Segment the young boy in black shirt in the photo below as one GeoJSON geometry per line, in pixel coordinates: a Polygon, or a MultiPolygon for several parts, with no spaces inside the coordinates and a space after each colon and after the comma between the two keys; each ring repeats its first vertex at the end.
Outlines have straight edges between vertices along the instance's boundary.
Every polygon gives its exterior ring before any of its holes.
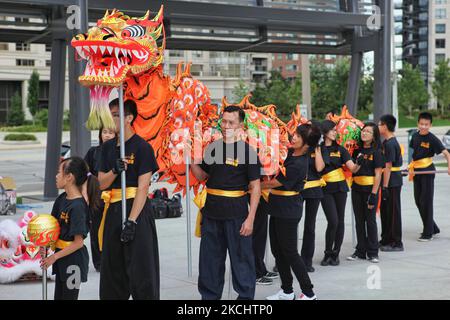
{"type": "Polygon", "coordinates": [[[394,134],[397,121],[394,116],[387,114],[381,117],[378,125],[381,135],[384,139],[383,144],[383,151],[385,159],[385,167],[383,171],[382,190],[382,202],[380,210],[380,214],[382,227],[380,246],[380,251],[403,251],[401,215],[401,190],[403,182],[401,173],[402,159],[402,155],[401,148],[394,134]]]}
{"type": "MultiPolygon", "coordinates": [[[[137,116],[137,108],[134,101],[128,100],[124,102],[125,124],[125,132],[120,134],[124,134],[126,159],[120,159],[119,139],[115,138],[106,142],[102,145],[99,173],[100,189],[105,190],[101,196],[105,203],[105,208],[99,232],[99,240],[102,251],[100,282],[100,300],[128,300],[131,294],[134,300],[152,300],[159,299],[160,288],[158,243],[154,218],[148,197],[149,187],[152,173],[159,169],[151,146],[134,132],[132,126],[137,116]],[[121,173],[126,170],[126,222],[122,223],[121,186],[121,173]]],[[[110,102],[110,109],[116,125],[116,131],[119,131],[119,113],[118,100],[110,102]]]]}
{"type": "Polygon", "coordinates": [[[446,157],[448,165],[448,172],[450,176],[450,154],[445,148],[440,140],[433,134],[429,131],[432,125],[432,115],[427,112],[422,112],[418,118],[418,132],[413,134],[409,147],[413,149],[412,157],[413,161],[407,166],[410,171],[410,181],[413,176],[414,186],[414,198],[423,223],[423,231],[418,241],[425,242],[432,240],[434,235],[440,233],[440,230],[434,221],[433,216],[434,180],[436,174],[428,174],[414,175],[414,171],[434,171],[435,167],[432,160],[433,156],[441,153],[446,157]]]}

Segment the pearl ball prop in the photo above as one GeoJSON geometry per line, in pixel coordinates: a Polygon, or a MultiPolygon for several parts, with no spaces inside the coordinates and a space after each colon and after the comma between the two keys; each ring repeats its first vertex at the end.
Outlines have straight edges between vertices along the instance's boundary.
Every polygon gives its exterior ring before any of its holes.
{"type": "Polygon", "coordinates": [[[49,214],[40,214],[32,218],[28,224],[27,230],[27,234],[30,241],[35,245],[41,247],[49,247],[54,245],[58,239],[60,234],[60,227],[58,222],[56,218],[49,214]]]}

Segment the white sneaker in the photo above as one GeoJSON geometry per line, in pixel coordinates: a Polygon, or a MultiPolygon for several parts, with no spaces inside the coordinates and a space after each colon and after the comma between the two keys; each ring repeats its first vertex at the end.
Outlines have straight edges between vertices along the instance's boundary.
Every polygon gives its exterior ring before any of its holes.
{"type": "Polygon", "coordinates": [[[297,300],[303,300],[307,301],[312,300],[317,300],[317,299],[316,295],[315,295],[311,297],[309,297],[305,295],[302,293],[301,293],[298,298],[297,300]]]}
{"type": "Polygon", "coordinates": [[[284,290],[280,290],[280,291],[273,295],[266,297],[266,300],[295,300],[295,293],[293,293],[287,294],[282,291],[284,290]]]}

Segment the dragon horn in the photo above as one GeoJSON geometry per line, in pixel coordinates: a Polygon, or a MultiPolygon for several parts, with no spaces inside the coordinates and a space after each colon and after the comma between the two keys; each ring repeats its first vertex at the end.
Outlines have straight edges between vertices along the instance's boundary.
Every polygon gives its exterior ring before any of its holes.
{"type": "Polygon", "coordinates": [[[164,4],[163,6],[162,4],[157,14],[151,21],[155,21],[154,22],[158,21],[158,22],[162,21],[163,15],[164,4]]]}
{"type": "Polygon", "coordinates": [[[107,9],[103,18],[107,18],[109,15],[109,10],[107,9]]]}
{"type": "Polygon", "coordinates": [[[141,19],[138,20],[148,20],[150,13],[150,12],[148,9],[146,13],[141,19]]]}

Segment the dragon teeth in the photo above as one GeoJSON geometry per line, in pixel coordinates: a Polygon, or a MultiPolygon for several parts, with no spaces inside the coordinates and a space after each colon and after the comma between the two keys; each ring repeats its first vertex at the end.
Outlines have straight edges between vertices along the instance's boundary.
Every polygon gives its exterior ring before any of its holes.
{"type": "Polygon", "coordinates": [[[121,51],[124,57],[125,55],[125,58],[128,54],[127,49],[123,49],[122,47],[121,51]]]}
{"type": "Polygon", "coordinates": [[[95,54],[97,53],[98,47],[99,46],[93,46],[91,47],[95,54]]]}
{"type": "Polygon", "coordinates": [[[120,48],[115,48],[115,56],[118,57],[119,57],[120,51],[121,51],[120,48]]]}
{"type": "Polygon", "coordinates": [[[102,55],[103,55],[106,49],[106,47],[104,46],[100,46],[100,50],[102,55]]]}

